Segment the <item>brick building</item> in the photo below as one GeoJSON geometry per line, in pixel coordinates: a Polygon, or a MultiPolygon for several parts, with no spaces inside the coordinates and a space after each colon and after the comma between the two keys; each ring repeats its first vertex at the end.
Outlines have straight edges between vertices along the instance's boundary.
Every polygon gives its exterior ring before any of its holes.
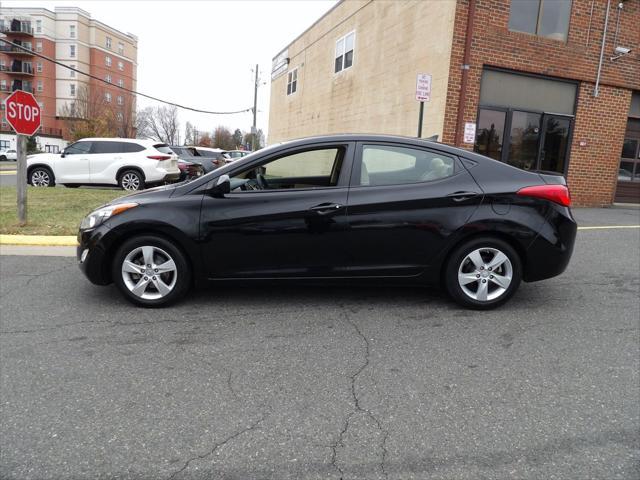
{"type": "MultiPolygon", "coordinates": [[[[4,43],[0,44],[0,93],[3,101],[12,91],[20,89],[33,92],[42,109],[42,126],[36,138],[42,150],[57,151],[66,144],[68,122],[64,119],[88,110],[86,104],[100,105],[101,110],[107,112],[124,135],[130,130],[135,109],[135,97],[119,89],[118,85],[132,90],[136,88],[137,52],[137,39],[134,35],[121,32],[91,17],[89,13],[79,8],[71,7],[56,7],[54,12],[43,8],[4,8],[0,9],[0,36],[31,51],[26,51],[4,43]],[[97,81],[39,57],[33,53],[38,53],[79,70],[109,81],[113,86],[97,81]]],[[[6,122],[3,111],[0,132],[0,148],[15,148],[15,136],[6,122]]]]}
{"type": "Polygon", "coordinates": [[[566,175],[576,205],[608,205],[615,201],[640,203],[640,0],[563,0],[351,1],[340,2],[274,58],[272,76],[269,143],[312,134],[343,132],[367,132],[416,136],[419,104],[415,99],[416,73],[424,72],[432,74],[432,96],[425,109],[424,137],[437,135],[443,142],[474,150],[523,168],[557,171],[566,175]]]}

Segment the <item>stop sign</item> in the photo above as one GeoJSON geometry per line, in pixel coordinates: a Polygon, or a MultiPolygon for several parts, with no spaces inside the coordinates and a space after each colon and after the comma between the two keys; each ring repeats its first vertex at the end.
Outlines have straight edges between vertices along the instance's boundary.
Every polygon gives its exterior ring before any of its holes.
{"type": "Polygon", "coordinates": [[[40,128],[41,122],[41,110],[35,98],[32,94],[19,90],[11,94],[5,101],[5,115],[8,123],[12,126],[16,133],[31,136],[40,128]]]}

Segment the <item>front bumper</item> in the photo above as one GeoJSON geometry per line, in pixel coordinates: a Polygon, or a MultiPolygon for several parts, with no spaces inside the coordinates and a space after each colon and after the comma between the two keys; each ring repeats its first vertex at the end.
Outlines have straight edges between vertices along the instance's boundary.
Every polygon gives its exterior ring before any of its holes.
{"type": "Polygon", "coordinates": [[[80,269],[91,282],[97,285],[106,285],[111,283],[111,275],[107,268],[106,253],[107,253],[101,240],[109,229],[102,225],[92,230],[79,231],[77,241],[78,239],[77,256],[78,264],[80,269]]]}

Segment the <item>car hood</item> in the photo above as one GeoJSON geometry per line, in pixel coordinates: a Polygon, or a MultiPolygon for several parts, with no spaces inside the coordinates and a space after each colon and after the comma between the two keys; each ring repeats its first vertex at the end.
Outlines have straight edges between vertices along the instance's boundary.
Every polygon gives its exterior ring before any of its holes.
{"type": "Polygon", "coordinates": [[[52,161],[56,160],[60,158],[60,154],[48,153],[38,153],[40,154],[35,154],[27,156],[27,165],[41,162],[46,162],[48,163],[52,161]]]}
{"type": "Polygon", "coordinates": [[[149,201],[156,201],[160,199],[169,199],[178,186],[182,186],[185,182],[175,183],[175,184],[159,186],[154,188],[147,189],[139,192],[136,192],[119,197],[110,202],[110,204],[117,204],[131,202],[143,204],[149,201]]]}

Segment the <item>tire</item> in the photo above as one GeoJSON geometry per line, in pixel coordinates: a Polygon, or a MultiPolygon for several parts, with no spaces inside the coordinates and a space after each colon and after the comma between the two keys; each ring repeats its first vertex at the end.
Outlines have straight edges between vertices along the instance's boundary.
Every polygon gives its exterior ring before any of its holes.
{"type": "Polygon", "coordinates": [[[55,180],[54,176],[52,172],[49,168],[45,167],[34,167],[29,173],[28,183],[35,187],[55,187],[55,180]]]}
{"type": "Polygon", "coordinates": [[[459,304],[467,308],[482,310],[495,308],[505,303],[515,293],[519,286],[522,278],[522,262],[517,252],[506,242],[500,239],[492,237],[479,237],[466,242],[454,250],[450,256],[445,267],[444,278],[446,288],[450,296],[459,304]]]}
{"type": "Polygon", "coordinates": [[[112,269],[112,280],[127,299],[134,304],[145,307],[157,307],[166,306],[182,298],[189,288],[191,281],[191,271],[188,263],[183,253],[171,242],[161,237],[150,235],[132,237],[120,247],[113,258],[112,269]],[[155,271],[163,265],[168,270],[164,273],[155,271]],[[173,260],[173,264],[168,263],[173,260]]]}
{"type": "Polygon", "coordinates": [[[1,156],[0,157],[0,161],[6,161],[7,159],[7,157],[3,155],[1,156]]]}
{"type": "Polygon", "coordinates": [[[145,180],[143,174],[136,170],[130,169],[124,171],[119,175],[118,179],[118,183],[119,187],[126,191],[137,191],[145,189],[145,180]]]}

